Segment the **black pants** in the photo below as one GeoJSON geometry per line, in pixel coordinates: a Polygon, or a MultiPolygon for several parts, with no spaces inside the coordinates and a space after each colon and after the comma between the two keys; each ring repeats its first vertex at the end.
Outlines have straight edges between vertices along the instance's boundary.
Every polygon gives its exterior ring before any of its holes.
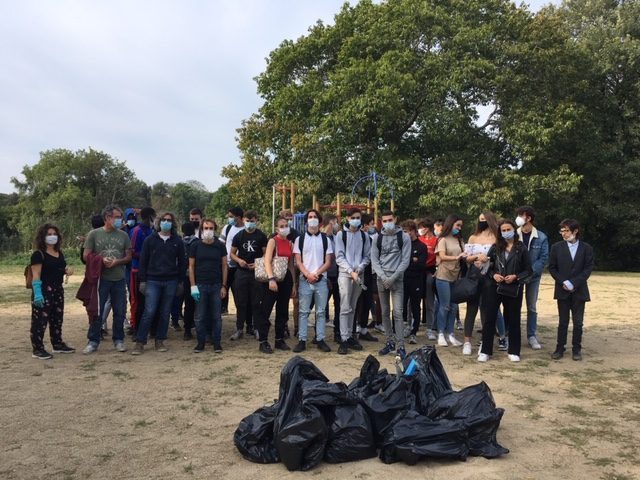
{"type": "Polygon", "coordinates": [[[500,305],[503,305],[503,312],[509,340],[508,354],[520,355],[521,345],[521,311],[523,296],[521,287],[518,296],[514,298],[502,295],[498,295],[496,290],[497,284],[492,280],[490,280],[482,293],[482,306],[485,312],[485,323],[483,327],[481,353],[492,355],[497,316],[500,305]]]}
{"type": "Polygon", "coordinates": [[[267,328],[267,334],[263,337],[260,331],[260,340],[267,340],[268,330],[271,324],[269,320],[274,306],[276,307],[275,318],[275,339],[278,340],[284,339],[284,333],[288,320],[289,302],[293,286],[293,279],[290,272],[288,272],[282,282],[278,283],[278,292],[273,292],[267,287],[265,294],[263,315],[266,320],[267,328]]]}
{"type": "Polygon", "coordinates": [[[490,287],[491,279],[485,275],[481,275],[479,282],[479,291],[477,297],[467,303],[466,315],[464,322],[464,337],[472,337],[475,321],[478,312],[480,309],[481,324],[484,325],[485,321],[485,309],[480,308],[484,291],[490,287]]]}
{"type": "MultiPolygon", "coordinates": [[[[235,274],[237,270],[237,267],[229,267],[227,275],[228,292],[234,288],[234,280],[235,274]]],[[[228,312],[229,295],[227,294],[223,300],[222,298],[221,311],[224,312],[228,312]]],[[[235,298],[235,292],[234,295],[235,298]]]]}
{"type": "Polygon", "coordinates": [[[184,330],[190,330],[195,328],[195,323],[194,319],[195,311],[195,302],[193,298],[190,293],[191,285],[188,277],[185,278],[184,285],[184,311],[183,315],[184,319],[184,330]]]}
{"type": "Polygon", "coordinates": [[[411,309],[412,317],[412,323],[411,334],[416,335],[418,331],[421,319],[421,303],[423,296],[423,290],[424,280],[421,275],[411,276],[404,275],[404,294],[403,319],[406,323],[408,307],[411,309]]]}
{"type": "Polygon", "coordinates": [[[59,346],[63,343],[61,334],[62,328],[64,309],[64,290],[62,285],[57,286],[42,284],[42,292],[44,299],[44,306],[41,308],[35,307],[32,303],[32,311],[30,335],[33,351],[44,350],[43,337],[48,324],[51,343],[54,348],[59,346]]]}
{"type": "Polygon", "coordinates": [[[334,313],[333,323],[334,327],[334,331],[339,333],[340,329],[340,295],[338,281],[338,277],[327,277],[329,290],[327,300],[326,314],[327,322],[329,321],[330,316],[329,314],[330,310],[329,306],[331,297],[332,299],[333,297],[334,313]]]}
{"type": "Polygon", "coordinates": [[[572,353],[579,353],[581,350],[581,345],[583,329],[583,325],[585,306],[585,301],[577,299],[572,293],[567,300],[557,300],[559,316],[559,323],[557,335],[557,344],[556,351],[564,352],[567,339],[570,316],[573,322],[572,345],[572,353]]]}
{"type": "MultiPolygon", "coordinates": [[[[253,270],[238,268],[235,274],[234,283],[234,296],[237,312],[236,329],[241,331],[246,324],[247,330],[253,329],[255,325],[258,329],[264,322],[260,321],[262,305],[265,292],[265,284],[257,281],[253,270]]],[[[268,333],[268,325],[266,330],[268,333]]]]}
{"type": "Polygon", "coordinates": [[[362,291],[357,303],[356,308],[354,320],[353,334],[355,335],[358,325],[362,328],[367,328],[368,325],[371,307],[373,300],[373,294],[370,288],[362,291]]]}

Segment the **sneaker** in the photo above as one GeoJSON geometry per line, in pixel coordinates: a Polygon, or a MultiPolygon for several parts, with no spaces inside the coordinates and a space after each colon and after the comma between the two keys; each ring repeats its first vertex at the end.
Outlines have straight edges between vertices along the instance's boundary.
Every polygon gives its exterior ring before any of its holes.
{"type": "Polygon", "coordinates": [[[143,353],[144,349],[144,344],[140,343],[141,342],[136,342],[131,352],[132,355],[140,355],[143,353]]]}
{"type": "Polygon", "coordinates": [[[53,348],[53,352],[56,353],[70,354],[76,352],[75,348],[69,346],[64,343],[59,344],[61,345],[55,346],[53,348]]]}
{"type": "Polygon", "coordinates": [[[456,321],[456,327],[455,325],[456,330],[460,330],[459,331],[463,330],[463,326],[462,322],[458,319],[456,321]]]}
{"type": "Polygon", "coordinates": [[[451,345],[456,347],[464,345],[461,343],[463,342],[458,341],[453,334],[449,334],[448,338],[449,342],[451,345]]]}
{"type": "Polygon", "coordinates": [[[318,340],[317,345],[318,349],[326,353],[331,351],[331,349],[328,345],[324,340],[318,340]]]}
{"type": "Polygon", "coordinates": [[[470,342],[465,342],[463,346],[462,354],[468,356],[472,354],[472,346],[470,342]]]}
{"type": "Polygon", "coordinates": [[[273,351],[271,346],[268,341],[262,341],[264,342],[260,342],[259,349],[260,352],[267,354],[273,354],[273,351]]]}
{"type": "Polygon", "coordinates": [[[374,337],[371,333],[367,331],[366,333],[360,333],[358,338],[361,341],[377,342],[379,341],[377,337],[374,337]]]}
{"type": "Polygon", "coordinates": [[[416,335],[412,334],[413,335],[410,335],[408,342],[410,344],[417,344],[417,340],[416,335]]]}
{"type": "Polygon", "coordinates": [[[182,329],[178,323],[172,323],[171,325],[171,329],[177,332],[182,331],[182,329]]]}
{"type": "Polygon", "coordinates": [[[340,344],[342,342],[340,333],[339,332],[335,332],[337,333],[334,333],[334,342],[340,344]]]}
{"type": "Polygon", "coordinates": [[[499,339],[498,344],[498,350],[503,351],[507,351],[508,349],[508,342],[506,338],[501,338],[503,339],[499,339]]]}
{"type": "Polygon", "coordinates": [[[573,352],[572,355],[572,360],[577,361],[581,361],[582,359],[582,357],[581,352],[573,352]]]}
{"type": "Polygon", "coordinates": [[[538,350],[542,348],[536,336],[532,336],[528,338],[528,342],[531,348],[535,350],[538,350]]]}
{"type": "Polygon", "coordinates": [[[490,358],[489,354],[479,353],[477,360],[479,362],[483,362],[481,363],[487,362],[490,358]]]}
{"type": "Polygon", "coordinates": [[[306,341],[302,340],[301,339],[295,347],[294,345],[293,352],[298,353],[303,351],[306,350],[306,341]]]}
{"type": "Polygon", "coordinates": [[[376,324],[374,328],[377,331],[383,334],[385,333],[385,329],[384,325],[380,324],[376,324]]]}
{"type": "Polygon", "coordinates": [[[97,350],[98,346],[98,345],[92,342],[89,342],[85,348],[83,350],[83,354],[89,354],[93,353],[97,350]]]}
{"type": "Polygon", "coordinates": [[[192,340],[193,339],[193,335],[190,329],[185,328],[183,336],[183,340],[186,341],[192,340]]]}
{"type": "Polygon", "coordinates": [[[437,338],[434,332],[434,331],[429,329],[428,331],[427,329],[427,339],[430,340],[436,340],[437,338]]]}
{"type": "Polygon", "coordinates": [[[214,353],[222,353],[223,349],[220,343],[214,343],[213,348],[214,353]]]}
{"type": "Polygon", "coordinates": [[[557,350],[552,353],[551,358],[555,360],[558,360],[564,357],[564,352],[557,350]]]}
{"type": "Polygon", "coordinates": [[[247,326],[246,329],[246,334],[249,336],[253,336],[255,335],[255,331],[253,327],[251,326],[247,326]]]}
{"type": "Polygon", "coordinates": [[[404,329],[403,334],[403,338],[408,338],[411,334],[412,328],[409,326],[405,326],[404,329]]]}
{"type": "Polygon", "coordinates": [[[237,330],[230,338],[231,341],[235,341],[240,339],[243,338],[243,334],[242,330],[237,330]]]}
{"type": "Polygon", "coordinates": [[[396,352],[396,356],[400,357],[401,361],[405,359],[407,355],[405,350],[404,347],[399,347],[396,352]]]}
{"type": "Polygon", "coordinates": [[[127,349],[123,341],[116,341],[114,345],[115,349],[119,352],[126,352],[127,350],[127,349]]]}
{"type": "Polygon", "coordinates": [[[352,349],[353,350],[359,351],[363,350],[363,346],[356,340],[352,337],[350,337],[347,341],[348,348],[352,349]]]}
{"type": "Polygon", "coordinates": [[[291,349],[288,345],[284,339],[276,339],[275,341],[274,348],[279,350],[286,351],[292,350],[291,349]]]}
{"type": "Polygon", "coordinates": [[[440,346],[444,347],[448,347],[448,344],[443,333],[439,333],[438,336],[437,345],[440,346]]]}
{"type": "Polygon", "coordinates": [[[385,345],[378,353],[382,356],[387,355],[393,351],[395,350],[395,343],[391,341],[388,341],[385,345]]]}
{"type": "Polygon", "coordinates": [[[515,362],[520,362],[520,356],[518,355],[512,354],[508,354],[508,357],[510,361],[515,362]]]}
{"type": "Polygon", "coordinates": [[[290,332],[288,326],[285,326],[284,331],[284,339],[289,339],[290,337],[290,332]]]}
{"type": "Polygon", "coordinates": [[[347,343],[348,342],[341,342],[337,351],[337,353],[341,355],[345,355],[348,354],[349,350],[347,343]]]}
{"type": "Polygon", "coordinates": [[[163,341],[164,340],[156,340],[155,343],[155,350],[159,352],[167,352],[168,350],[163,341]]]}
{"type": "Polygon", "coordinates": [[[200,353],[204,352],[205,348],[205,344],[203,343],[198,343],[193,350],[194,353],[200,353]]]}
{"type": "Polygon", "coordinates": [[[52,359],[54,355],[52,355],[43,349],[44,350],[37,350],[33,351],[32,356],[32,358],[35,358],[41,360],[45,360],[52,359]]]}

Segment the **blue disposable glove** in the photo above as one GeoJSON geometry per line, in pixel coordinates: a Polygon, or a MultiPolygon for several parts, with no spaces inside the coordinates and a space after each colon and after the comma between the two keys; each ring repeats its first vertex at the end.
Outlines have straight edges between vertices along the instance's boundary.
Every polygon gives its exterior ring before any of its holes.
{"type": "Polygon", "coordinates": [[[195,302],[199,302],[201,298],[201,295],[197,286],[198,285],[194,286],[191,286],[191,295],[195,302]]]}
{"type": "Polygon", "coordinates": [[[45,300],[42,291],[42,280],[32,280],[33,295],[33,305],[38,308],[44,307],[45,300]]]}

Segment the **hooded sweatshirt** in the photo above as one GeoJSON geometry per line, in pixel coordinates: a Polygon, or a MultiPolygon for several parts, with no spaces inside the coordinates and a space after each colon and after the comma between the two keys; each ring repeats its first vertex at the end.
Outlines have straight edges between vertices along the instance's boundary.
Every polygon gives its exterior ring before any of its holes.
{"type": "Polygon", "coordinates": [[[403,232],[400,227],[396,226],[395,230],[389,233],[384,231],[378,235],[382,235],[382,247],[380,251],[378,249],[378,241],[377,236],[372,236],[371,255],[371,264],[374,272],[380,280],[387,279],[392,283],[403,277],[405,271],[409,265],[411,256],[411,239],[406,233],[402,233],[403,239],[403,244],[402,251],[400,251],[397,238],[397,232],[403,232]]]}

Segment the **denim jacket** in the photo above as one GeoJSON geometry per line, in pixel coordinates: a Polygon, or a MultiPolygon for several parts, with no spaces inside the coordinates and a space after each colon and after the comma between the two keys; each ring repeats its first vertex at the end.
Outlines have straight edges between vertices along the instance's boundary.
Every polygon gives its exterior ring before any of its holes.
{"type": "MultiPolygon", "coordinates": [[[[528,248],[533,274],[531,278],[534,281],[540,278],[546,264],[547,264],[549,257],[549,248],[548,239],[545,233],[533,227],[531,233],[528,248]]],[[[520,241],[523,241],[522,229],[521,227],[517,230],[520,241]]]]}

